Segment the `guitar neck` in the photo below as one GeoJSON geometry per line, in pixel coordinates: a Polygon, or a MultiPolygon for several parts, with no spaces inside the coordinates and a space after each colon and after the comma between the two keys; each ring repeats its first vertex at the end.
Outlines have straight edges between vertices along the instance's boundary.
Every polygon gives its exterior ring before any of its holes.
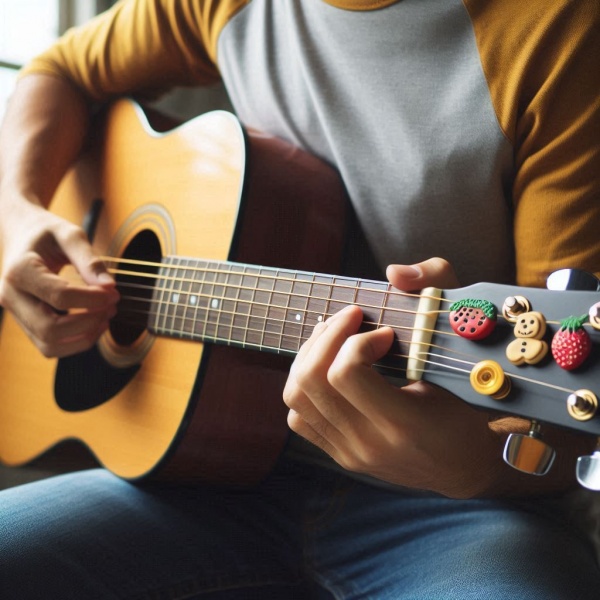
{"type": "Polygon", "coordinates": [[[390,325],[396,332],[396,343],[389,353],[395,357],[395,368],[405,368],[397,358],[407,356],[420,297],[408,294],[399,294],[389,283],[227,262],[219,262],[177,257],[165,257],[158,273],[148,318],[148,329],[156,335],[238,346],[294,355],[309,337],[317,324],[350,304],[358,305],[364,312],[364,330],[390,325]]]}

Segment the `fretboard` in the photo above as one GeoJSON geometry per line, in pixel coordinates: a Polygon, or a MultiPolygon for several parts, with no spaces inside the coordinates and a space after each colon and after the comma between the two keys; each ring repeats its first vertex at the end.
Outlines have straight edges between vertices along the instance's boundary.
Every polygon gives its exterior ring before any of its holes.
{"type": "Polygon", "coordinates": [[[148,329],[157,335],[239,346],[295,355],[310,335],[316,325],[350,304],[358,305],[364,312],[364,330],[387,326],[395,328],[397,341],[389,355],[405,355],[414,322],[418,298],[400,294],[385,282],[226,262],[216,262],[180,257],[164,257],[153,294],[148,329]]]}

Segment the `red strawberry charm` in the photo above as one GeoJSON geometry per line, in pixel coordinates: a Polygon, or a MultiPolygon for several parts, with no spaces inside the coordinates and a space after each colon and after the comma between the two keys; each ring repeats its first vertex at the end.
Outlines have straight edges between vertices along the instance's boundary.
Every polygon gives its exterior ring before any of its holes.
{"type": "Polygon", "coordinates": [[[472,340],[480,340],[490,335],[496,326],[497,312],[496,308],[491,302],[484,300],[465,299],[453,303],[450,308],[449,322],[454,332],[460,336],[472,340]]]}
{"type": "Polygon", "coordinates": [[[584,362],[591,352],[592,346],[591,338],[583,326],[589,315],[585,315],[581,317],[570,317],[562,321],[560,329],[556,332],[552,340],[551,349],[554,359],[558,366],[566,370],[572,370],[577,368],[584,362]]]}

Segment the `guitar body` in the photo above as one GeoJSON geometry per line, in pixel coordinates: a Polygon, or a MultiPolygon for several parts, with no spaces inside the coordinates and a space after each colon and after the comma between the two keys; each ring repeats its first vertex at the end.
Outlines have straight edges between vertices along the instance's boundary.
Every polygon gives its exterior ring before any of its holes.
{"type": "MultiPolygon", "coordinates": [[[[0,403],[0,461],[11,466],[24,465],[63,441],[75,439],[87,446],[102,465],[123,478],[138,479],[148,477],[230,484],[251,484],[266,476],[284,446],[287,434],[286,410],[281,397],[291,358],[268,353],[156,336],[117,317],[96,348],[80,356],[59,361],[44,358],[5,310],[0,325],[0,371],[3,381],[0,403]]],[[[325,272],[339,272],[345,223],[345,193],[335,171],[309,155],[277,139],[244,131],[234,116],[223,112],[209,113],[163,134],[153,130],[137,105],[123,100],[112,106],[103,125],[96,129],[91,151],[83,156],[63,181],[50,210],[88,229],[98,254],[154,262],[172,254],[325,272]]]]}

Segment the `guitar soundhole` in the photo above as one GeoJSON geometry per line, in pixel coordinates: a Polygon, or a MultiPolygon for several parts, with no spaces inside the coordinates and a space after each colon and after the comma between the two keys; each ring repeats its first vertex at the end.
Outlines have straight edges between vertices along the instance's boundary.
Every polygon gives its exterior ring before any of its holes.
{"type": "MultiPolygon", "coordinates": [[[[117,346],[128,347],[133,346],[146,331],[153,290],[160,265],[161,249],[159,241],[154,233],[148,230],[144,230],[135,236],[122,254],[122,258],[114,267],[117,271],[115,277],[121,296],[118,312],[109,327],[114,342],[117,346]],[[131,263],[122,259],[131,259],[140,262],[131,263]]],[[[79,354],[60,359],[57,366],[54,392],[57,405],[65,411],[74,412],[90,409],[101,405],[121,392],[135,376],[140,367],[139,361],[134,359],[133,364],[116,359],[112,353],[110,361],[106,356],[106,352],[101,351],[100,345],[96,345],[89,350],[79,354]]],[[[140,358],[134,350],[133,358],[140,358]]]]}
{"type": "Polygon", "coordinates": [[[146,331],[150,314],[152,295],[162,256],[160,243],[153,231],[145,230],[135,236],[126,248],[122,258],[131,260],[140,261],[140,263],[132,263],[120,261],[117,266],[116,282],[121,298],[117,316],[110,322],[110,332],[115,342],[122,346],[130,346],[146,331]]]}

